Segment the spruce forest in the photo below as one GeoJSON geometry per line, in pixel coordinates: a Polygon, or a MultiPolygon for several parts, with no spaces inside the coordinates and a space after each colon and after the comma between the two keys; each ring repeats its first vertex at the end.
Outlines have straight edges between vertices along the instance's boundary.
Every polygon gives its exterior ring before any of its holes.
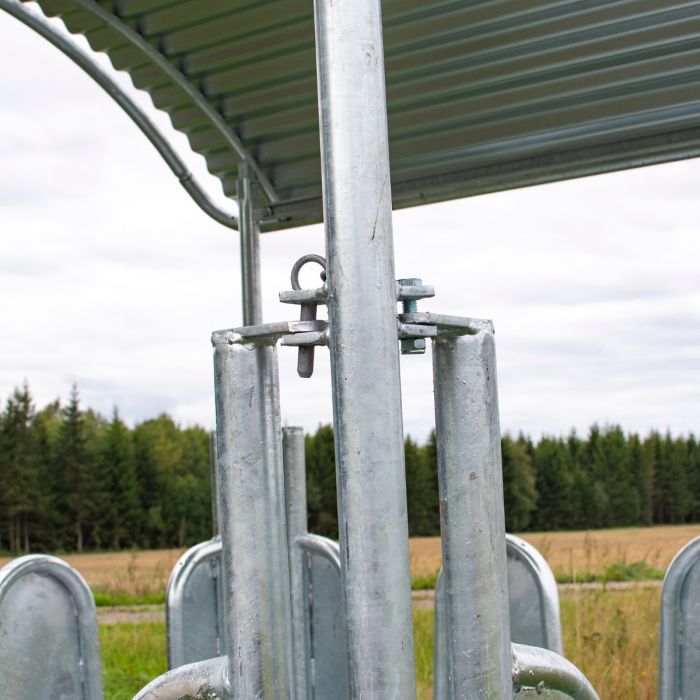
{"type": "MultiPolygon", "coordinates": [[[[15,390],[5,403],[0,418],[0,551],[15,553],[34,551],[59,552],[137,548],[183,547],[211,537],[210,472],[208,434],[202,427],[182,428],[165,414],[129,428],[115,410],[109,419],[81,406],[75,386],[66,405],[57,401],[37,410],[26,385],[15,390]]],[[[692,522],[700,521],[700,447],[695,436],[675,436],[653,432],[643,437],[626,433],[618,426],[592,427],[587,436],[543,437],[536,443],[525,435],[502,437],[506,525],[509,532],[568,530],[692,522]]],[[[310,531],[336,538],[337,524],[333,432],[331,426],[322,426],[306,438],[307,480],[310,531]]],[[[436,444],[434,433],[423,446],[407,437],[405,445],[409,526],[411,536],[439,535],[436,444]]]]}

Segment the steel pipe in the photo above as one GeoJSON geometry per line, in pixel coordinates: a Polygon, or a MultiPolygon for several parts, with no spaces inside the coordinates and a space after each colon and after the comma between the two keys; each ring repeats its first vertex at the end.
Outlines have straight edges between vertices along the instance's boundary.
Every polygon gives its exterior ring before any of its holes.
{"type": "Polygon", "coordinates": [[[548,694],[551,690],[562,693],[573,700],[599,700],[598,694],[579,669],[566,659],[555,652],[543,648],[513,643],[512,648],[512,675],[515,693],[525,689],[531,689],[538,695],[548,694]]]}
{"type": "Polygon", "coordinates": [[[243,326],[250,326],[262,324],[261,278],[259,237],[260,233],[259,224],[255,214],[255,181],[249,175],[248,169],[244,164],[241,168],[238,184],[239,223],[240,239],[240,258],[242,293],[243,326]]]}
{"type": "Polygon", "coordinates": [[[210,466],[211,492],[212,508],[212,533],[215,538],[221,531],[220,524],[220,497],[218,460],[216,442],[216,432],[212,430],[209,434],[210,466]]]}
{"type": "Polygon", "coordinates": [[[439,338],[435,341],[433,355],[439,491],[448,652],[447,657],[449,697],[455,700],[503,700],[512,694],[506,548],[494,339],[490,332],[481,331],[477,335],[439,338]]]}
{"type": "Polygon", "coordinates": [[[90,53],[83,49],[68,36],[59,30],[44,16],[27,8],[28,3],[17,0],[0,0],[0,8],[35,31],[61,51],[102,87],[119,105],[154,146],[184,188],[200,208],[209,216],[226,227],[236,229],[238,220],[236,216],[224,210],[215,203],[189,170],[179,155],[149,116],[124,92],[119,84],[98,64],[90,53]]]}
{"type": "Polygon", "coordinates": [[[697,692],[700,663],[700,609],[698,602],[700,598],[700,536],[687,544],[677,553],[667,570],[664,581],[661,599],[661,617],[659,651],[659,700],[674,700],[691,697],[697,692]]]}
{"type": "Polygon", "coordinates": [[[229,692],[227,661],[227,657],[218,657],[213,659],[205,660],[175,668],[156,678],[135,695],[133,700],[167,700],[191,698],[192,700],[229,699],[234,697],[229,692]]]}
{"type": "Polygon", "coordinates": [[[415,698],[415,681],[402,420],[396,316],[396,288],[393,251],[391,197],[381,9],[381,0],[315,0],[316,43],[326,244],[328,299],[344,613],[346,619],[351,697],[378,700],[415,698]]]}
{"type": "Polygon", "coordinates": [[[214,353],[217,443],[220,477],[223,580],[230,681],[232,697],[283,700],[294,699],[292,667],[292,629],[290,603],[290,586],[285,515],[277,354],[275,347],[235,344],[228,332],[213,334],[214,353]]]}
{"type": "Polygon", "coordinates": [[[283,427],[283,456],[285,487],[285,496],[291,591],[295,689],[297,700],[305,700],[308,696],[307,677],[305,603],[303,556],[301,550],[295,543],[297,536],[306,536],[308,527],[304,432],[301,427],[283,427]]]}
{"type": "Polygon", "coordinates": [[[270,202],[276,202],[278,198],[272,184],[236,133],[232,130],[221,113],[213,106],[199,88],[172,62],[160,50],[153,45],[141,34],[130,26],[112,11],[102,6],[95,0],[73,0],[74,4],[93,15],[102,23],[118,34],[155,66],[189,98],[193,106],[206,118],[209,123],[220,135],[240,160],[241,164],[246,164],[259,182],[270,202]]]}

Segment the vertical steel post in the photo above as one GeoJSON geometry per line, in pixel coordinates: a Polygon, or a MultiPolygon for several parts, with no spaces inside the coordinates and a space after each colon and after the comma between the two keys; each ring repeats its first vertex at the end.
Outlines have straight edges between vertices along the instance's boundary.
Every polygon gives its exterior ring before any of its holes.
{"type": "Polygon", "coordinates": [[[240,167],[239,177],[237,185],[237,198],[239,209],[239,224],[242,292],[243,326],[262,324],[261,278],[260,267],[259,232],[259,224],[255,212],[255,181],[249,176],[247,164],[243,163],[240,167]]]}
{"type": "Polygon", "coordinates": [[[492,334],[482,331],[478,335],[436,339],[433,356],[443,567],[448,644],[449,697],[455,700],[502,700],[512,695],[511,664],[506,548],[495,352],[492,334]]]}
{"type": "Polygon", "coordinates": [[[415,681],[404,461],[392,230],[392,212],[381,9],[381,0],[315,0],[316,43],[328,284],[328,299],[344,613],[347,626],[350,696],[364,700],[415,699],[415,681]]]}
{"type": "Polygon", "coordinates": [[[307,680],[306,635],[305,620],[303,554],[295,544],[295,540],[298,535],[306,534],[308,530],[304,432],[301,427],[284,427],[283,432],[283,453],[287,531],[290,571],[295,688],[297,700],[304,700],[308,697],[307,680]]]}
{"type": "Polygon", "coordinates": [[[210,466],[211,489],[212,509],[212,532],[213,536],[220,535],[221,530],[220,525],[220,499],[219,476],[218,462],[216,442],[216,432],[212,430],[209,434],[210,466]]]}
{"type": "Polygon", "coordinates": [[[222,549],[227,648],[232,698],[281,699],[294,699],[292,667],[292,636],[289,572],[286,534],[277,355],[275,347],[238,345],[229,332],[213,334],[218,455],[220,472],[222,549]]]}

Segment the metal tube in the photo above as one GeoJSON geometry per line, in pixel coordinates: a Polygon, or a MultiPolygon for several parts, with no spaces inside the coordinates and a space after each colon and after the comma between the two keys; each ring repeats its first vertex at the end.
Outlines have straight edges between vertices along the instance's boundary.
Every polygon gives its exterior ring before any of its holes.
{"type": "Polygon", "coordinates": [[[435,342],[433,357],[443,565],[448,642],[449,697],[455,700],[501,700],[511,697],[512,688],[506,550],[495,354],[493,335],[482,330],[475,336],[437,338],[435,342]]]}
{"type": "Polygon", "coordinates": [[[253,181],[249,175],[247,167],[242,165],[238,182],[239,223],[242,292],[243,326],[257,325],[262,323],[261,279],[259,237],[260,232],[259,223],[255,215],[255,197],[253,185],[253,181]]]}
{"type": "Polygon", "coordinates": [[[700,536],[687,544],[678,552],[666,571],[661,598],[661,616],[659,650],[659,700],[674,700],[693,697],[697,690],[698,667],[700,666],[700,647],[697,630],[700,629],[700,608],[696,602],[700,596],[698,589],[700,581],[700,536]]]}
{"type": "Polygon", "coordinates": [[[102,23],[118,34],[148,61],[159,69],[167,79],[173,83],[190,99],[191,103],[207,120],[212,127],[218,132],[242,163],[246,164],[259,182],[271,202],[275,202],[278,198],[272,184],[236,133],[227,123],[223,116],[201,91],[199,87],[186,77],[176,65],[155,46],[114,12],[102,6],[95,0],[73,0],[74,4],[93,15],[102,23]]]}
{"type": "Polygon", "coordinates": [[[236,345],[229,332],[221,332],[213,335],[218,451],[221,493],[222,552],[227,649],[232,698],[293,699],[292,650],[289,569],[286,534],[277,355],[275,347],[236,345]]]}
{"type": "Polygon", "coordinates": [[[200,208],[209,216],[226,227],[236,229],[238,224],[236,216],[220,208],[212,199],[188,169],[184,162],[166,138],[160,132],[158,127],[142,109],[124,92],[119,84],[95,61],[93,56],[64,33],[60,31],[46,17],[27,8],[27,3],[17,0],[0,0],[0,8],[34,30],[61,51],[100,85],[119,105],[154,146],[184,188],[200,208]]]}
{"type": "Polygon", "coordinates": [[[308,697],[307,680],[306,637],[304,606],[304,577],[302,552],[295,542],[297,536],[306,534],[308,530],[304,432],[301,427],[283,427],[283,453],[287,531],[290,571],[295,688],[297,700],[304,700],[308,697]]]}
{"type": "Polygon", "coordinates": [[[599,700],[599,696],[593,687],[580,670],[566,659],[555,652],[543,648],[513,643],[512,648],[512,676],[516,691],[527,688],[534,689],[534,693],[545,696],[549,695],[550,691],[556,691],[573,700],[599,700]]]}
{"type": "Polygon", "coordinates": [[[212,533],[214,537],[218,536],[221,532],[220,521],[220,496],[219,473],[215,431],[210,431],[209,436],[210,464],[211,492],[212,508],[212,533]]]}
{"type": "Polygon", "coordinates": [[[328,269],[328,301],[344,611],[347,628],[350,697],[366,700],[416,698],[403,441],[391,209],[391,196],[381,11],[381,0],[315,0],[316,40],[324,204],[328,269]]]}

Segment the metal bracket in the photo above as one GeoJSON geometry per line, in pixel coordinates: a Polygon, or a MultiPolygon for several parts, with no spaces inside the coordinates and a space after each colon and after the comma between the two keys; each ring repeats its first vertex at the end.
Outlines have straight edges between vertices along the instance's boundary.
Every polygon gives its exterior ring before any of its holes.
{"type": "MultiPolygon", "coordinates": [[[[420,312],[416,313],[406,313],[397,315],[399,322],[404,328],[420,326],[436,328],[436,336],[447,336],[451,337],[465,335],[475,335],[482,330],[494,334],[493,323],[489,320],[438,314],[430,312],[420,312]]],[[[409,336],[413,337],[427,337],[425,336],[409,336]]]]}

